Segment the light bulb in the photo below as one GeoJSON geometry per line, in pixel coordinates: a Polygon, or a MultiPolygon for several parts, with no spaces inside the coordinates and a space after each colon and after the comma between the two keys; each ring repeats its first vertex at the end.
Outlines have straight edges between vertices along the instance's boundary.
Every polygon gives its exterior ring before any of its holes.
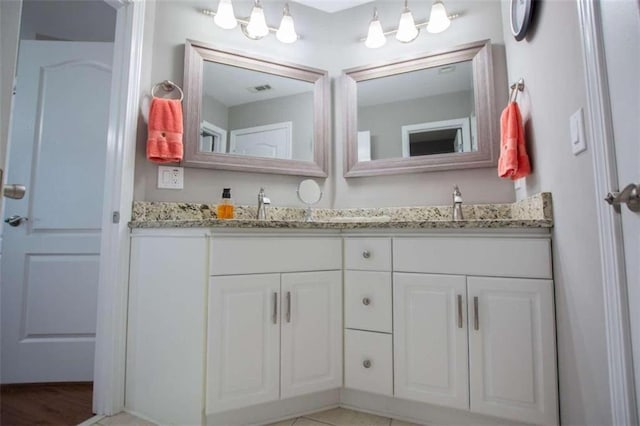
{"type": "Polygon", "coordinates": [[[432,7],[429,20],[427,27],[427,31],[431,33],[439,33],[447,29],[450,25],[450,21],[443,3],[439,0],[437,0],[433,3],[432,7]]]}
{"type": "Polygon", "coordinates": [[[417,28],[412,14],[408,7],[405,1],[405,7],[399,21],[398,28],[396,35],[396,39],[400,41],[405,43],[413,41],[418,35],[419,31],[417,28]]]}
{"type": "Polygon", "coordinates": [[[380,22],[378,18],[377,10],[374,9],[374,16],[369,26],[368,33],[367,37],[365,41],[365,46],[369,48],[377,48],[383,46],[386,42],[386,36],[385,36],[380,22]]]}
{"type": "Polygon", "coordinates": [[[289,7],[287,3],[284,10],[283,15],[279,28],[276,33],[276,38],[280,41],[284,43],[293,43],[298,40],[298,36],[295,31],[294,22],[289,12],[289,7]]]}
{"type": "Polygon", "coordinates": [[[251,12],[249,22],[246,28],[247,32],[251,38],[256,39],[262,38],[269,33],[269,29],[267,25],[265,20],[264,11],[260,4],[258,0],[256,0],[255,4],[251,12]]]}
{"type": "Polygon", "coordinates": [[[234,29],[237,25],[237,21],[235,17],[233,8],[231,0],[220,0],[216,14],[214,18],[214,23],[218,26],[224,29],[234,29]]]}

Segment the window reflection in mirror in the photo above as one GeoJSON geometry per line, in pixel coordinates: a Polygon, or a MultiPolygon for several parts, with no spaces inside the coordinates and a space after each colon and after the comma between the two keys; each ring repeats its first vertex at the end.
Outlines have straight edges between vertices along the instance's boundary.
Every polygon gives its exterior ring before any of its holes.
{"type": "Polygon", "coordinates": [[[478,151],[474,91],[473,68],[471,60],[420,70],[357,82],[358,161],[425,156],[437,154],[471,152],[478,151]]]}
{"type": "Polygon", "coordinates": [[[314,83],[299,80],[210,61],[203,61],[203,91],[201,109],[202,115],[199,151],[203,152],[228,153],[242,156],[313,161],[314,151],[313,145],[314,125],[314,83]]]}

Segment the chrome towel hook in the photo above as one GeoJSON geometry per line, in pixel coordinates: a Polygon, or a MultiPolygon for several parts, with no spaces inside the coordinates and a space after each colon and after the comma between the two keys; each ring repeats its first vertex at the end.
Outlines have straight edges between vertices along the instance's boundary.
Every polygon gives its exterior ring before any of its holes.
{"type": "Polygon", "coordinates": [[[517,100],[518,92],[522,92],[523,91],[525,86],[523,78],[520,78],[517,83],[512,84],[510,87],[511,91],[509,97],[509,102],[516,102],[517,100]]]}

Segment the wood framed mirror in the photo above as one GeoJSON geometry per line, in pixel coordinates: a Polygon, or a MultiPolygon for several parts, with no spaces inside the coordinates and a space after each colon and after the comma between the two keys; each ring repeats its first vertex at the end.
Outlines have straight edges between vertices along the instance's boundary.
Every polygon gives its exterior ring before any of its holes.
{"type": "Polygon", "coordinates": [[[498,117],[495,103],[491,46],[490,41],[481,41],[437,52],[421,55],[406,59],[344,70],[342,77],[342,97],[346,110],[344,131],[345,149],[344,177],[354,177],[410,173],[495,166],[499,152],[498,129],[498,117]]]}
{"type": "Polygon", "coordinates": [[[184,94],[185,98],[185,127],[184,166],[251,172],[320,177],[328,176],[329,130],[329,83],[327,71],[217,48],[209,44],[187,39],[185,46],[184,94]]]}

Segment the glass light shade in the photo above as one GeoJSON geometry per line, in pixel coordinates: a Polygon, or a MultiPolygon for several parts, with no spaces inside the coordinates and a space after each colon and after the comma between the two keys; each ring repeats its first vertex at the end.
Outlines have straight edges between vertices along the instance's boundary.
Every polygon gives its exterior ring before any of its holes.
{"type": "Polygon", "coordinates": [[[246,30],[250,37],[255,38],[261,38],[267,35],[269,31],[265,18],[263,9],[258,3],[252,9],[248,25],[247,24],[246,30]]]}
{"type": "Polygon", "coordinates": [[[408,8],[406,8],[401,15],[396,35],[396,39],[400,41],[405,43],[413,41],[418,35],[419,31],[416,26],[413,16],[411,12],[408,8]]]}
{"type": "Polygon", "coordinates": [[[291,16],[285,13],[282,18],[279,28],[276,33],[276,38],[280,41],[284,43],[293,43],[298,40],[298,36],[295,31],[294,22],[291,16]]]}
{"type": "Polygon", "coordinates": [[[369,48],[377,48],[383,46],[386,42],[386,38],[383,31],[380,21],[376,17],[371,22],[368,30],[368,34],[365,42],[365,46],[369,48]]]}
{"type": "Polygon", "coordinates": [[[218,26],[224,29],[234,29],[237,25],[237,21],[235,17],[233,8],[231,0],[220,0],[216,14],[214,18],[214,23],[218,26]]]}
{"type": "Polygon", "coordinates": [[[431,33],[439,33],[447,29],[450,25],[450,21],[443,3],[438,0],[433,3],[428,24],[427,27],[427,31],[431,33]]]}

